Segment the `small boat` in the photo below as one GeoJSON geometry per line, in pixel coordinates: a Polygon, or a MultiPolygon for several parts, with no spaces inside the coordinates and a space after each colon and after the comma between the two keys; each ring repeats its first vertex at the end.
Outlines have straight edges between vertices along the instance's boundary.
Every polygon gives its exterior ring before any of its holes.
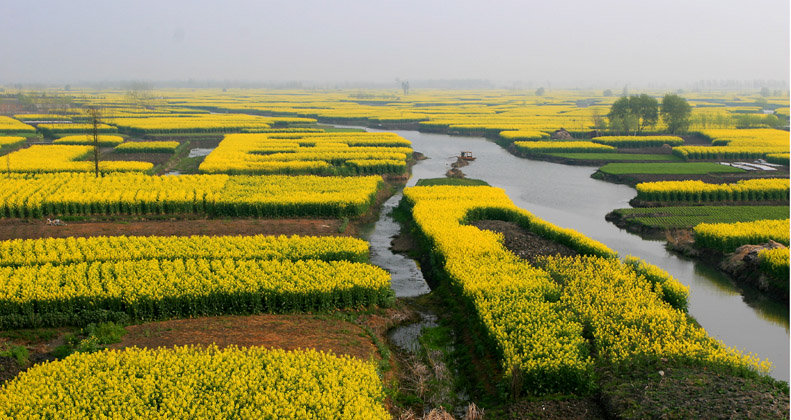
{"type": "Polygon", "coordinates": [[[460,154],[459,158],[463,160],[465,160],[472,161],[476,159],[473,155],[471,151],[461,151],[460,154]]]}

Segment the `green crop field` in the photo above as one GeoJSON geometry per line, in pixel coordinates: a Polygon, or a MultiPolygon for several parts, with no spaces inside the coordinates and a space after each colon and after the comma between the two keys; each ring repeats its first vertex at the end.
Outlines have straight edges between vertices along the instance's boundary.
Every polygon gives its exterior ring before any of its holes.
{"type": "Polygon", "coordinates": [[[548,155],[562,158],[582,160],[615,161],[666,161],[677,162],[682,160],[675,155],[646,154],[607,153],[549,153],[548,155]]]}
{"type": "Polygon", "coordinates": [[[614,175],[629,174],[684,174],[689,175],[715,173],[741,173],[746,171],[734,167],[707,162],[696,162],[692,163],[610,163],[600,168],[599,171],[605,173],[614,175]]]}
{"type": "Polygon", "coordinates": [[[614,211],[623,218],[635,223],[649,227],[660,228],[690,228],[701,223],[726,223],[745,222],[759,220],[781,220],[789,218],[789,208],[785,206],[684,206],[682,207],[634,208],[618,209],[614,211]]]}

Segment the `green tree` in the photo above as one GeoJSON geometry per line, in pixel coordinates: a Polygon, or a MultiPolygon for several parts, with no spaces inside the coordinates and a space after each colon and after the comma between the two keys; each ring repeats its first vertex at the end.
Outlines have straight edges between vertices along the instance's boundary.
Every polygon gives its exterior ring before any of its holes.
{"type": "Polygon", "coordinates": [[[630,106],[635,117],[637,118],[638,124],[637,134],[640,134],[645,128],[654,126],[657,124],[659,117],[659,104],[656,98],[654,98],[646,94],[642,94],[638,96],[632,96],[630,99],[630,106]]]}
{"type": "Polygon", "coordinates": [[[633,131],[637,135],[641,134],[645,128],[653,126],[658,122],[659,114],[659,104],[656,99],[646,94],[622,97],[614,102],[608,115],[611,127],[615,129],[619,127],[623,130],[629,132],[633,131]]]}
{"type": "Polygon", "coordinates": [[[610,129],[615,132],[620,132],[622,131],[627,132],[631,131],[630,123],[631,115],[629,104],[629,98],[625,96],[616,100],[611,107],[611,109],[607,116],[610,121],[610,129]]]}
{"type": "Polygon", "coordinates": [[[771,114],[769,114],[764,117],[764,125],[765,123],[768,127],[775,128],[779,128],[781,125],[779,118],[775,115],[771,114]]]}
{"type": "Polygon", "coordinates": [[[660,113],[663,121],[667,124],[669,132],[674,134],[678,132],[687,130],[690,124],[690,120],[692,109],[687,100],[675,94],[666,94],[662,100],[660,113]]]}
{"type": "Polygon", "coordinates": [[[535,93],[537,96],[541,96],[544,95],[545,91],[545,90],[542,86],[535,91],[535,93]]]}

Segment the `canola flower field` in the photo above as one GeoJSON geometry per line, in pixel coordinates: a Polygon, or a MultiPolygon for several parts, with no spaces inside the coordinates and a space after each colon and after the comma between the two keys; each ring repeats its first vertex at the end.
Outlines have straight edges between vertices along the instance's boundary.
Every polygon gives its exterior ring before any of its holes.
{"type": "MultiPolygon", "coordinates": [[[[83,145],[54,144],[52,145],[35,145],[15,151],[5,156],[6,172],[35,173],[81,172],[90,172],[95,170],[95,163],[92,159],[95,147],[83,145]]],[[[154,165],[148,162],[126,161],[99,161],[99,169],[101,173],[124,172],[143,172],[151,169],[154,165]]],[[[85,136],[74,136],[84,140],[85,136]]]]}
{"type": "Polygon", "coordinates": [[[84,238],[64,238],[22,239],[0,241],[0,266],[54,265],[95,262],[149,260],[170,260],[183,258],[284,260],[297,261],[304,259],[316,259],[328,261],[368,262],[368,244],[362,240],[348,237],[272,236],[261,235],[247,236],[201,236],[184,237],[174,236],[95,236],[84,238]]]}
{"type": "MultiPolygon", "coordinates": [[[[41,124],[37,125],[37,130],[47,136],[53,136],[61,134],[82,134],[93,131],[93,127],[91,124],[73,123],[49,123],[45,124],[41,124]]],[[[114,133],[118,132],[118,127],[102,123],[97,126],[99,133],[114,133]]]]}
{"type": "MultiPolygon", "coordinates": [[[[93,145],[94,143],[93,137],[88,135],[73,135],[71,136],[66,136],[53,140],[53,144],[68,145],[93,145]]],[[[100,135],[97,138],[99,146],[106,147],[114,147],[119,145],[124,142],[124,138],[120,136],[100,135]]]]}
{"type": "Polygon", "coordinates": [[[542,153],[540,154],[564,152],[565,153],[594,153],[598,152],[605,153],[614,151],[616,147],[587,141],[566,141],[562,142],[548,141],[516,141],[513,146],[519,151],[528,154],[533,154],[542,153]]]}
{"type": "Polygon", "coordinates": [[[114,148],[114,151],[118,153],[173,153],[179,147],[179,142],[173,141],[148,141],[144,142],[127,142],[119,145],[114,148]]]}
{"type": "Polygon", "coordinates": [[[4,116],[0,116],[0,133],[35,133],[36,128],[10,117],[4,116]]]}
{"type": "Polygon", "coordinates": [[[303,312],[390,304],[393,297],[388,273],[377,267],[365,264],[342,261],[300,260],[273,260],[184,258],[169,260],[145,260],[64,264],[55,266],[47,264],[0,268],[0,274],[5,280],[0,287],[0,325],[3,329],[79,325],[103,321],[126,322],[228,314],[303,312]]]}
{"type": "Polygon", "coordinates": [[[321,420],[335,418],[373,420],[390,418],[383,405],[384,395],[383,386],[373,363],[313,350],[286,351],[275,349],[229,347],[222,349],[207,347],[178,347],[171,349],[139,349],[109,350],[92,354],[78,353],[63,360],[38,365],[6,384],[0,391],[0,417],[20,419],[52,418],[74,420],[106,418],[147,419],[202,418],[208,419],[231,418],[246,420],[295,418],[321,420]]]}
{"type": "Polygon", "coordinates": [[[262,174],[301,174],[348,175],[394,173],[399,174],[405,172],[407,160],[412,156],[411,143],[397,135],[389,133],[266,133],[259,134],[237,134],[227,135],[216,149],[209,154],[199,167],[201,173],[262,174]]]}
{"type": "Polygon", "coordinates": [[[680,146],[685,142],[682,138],[675,136],[603,136],[601,137],[595,137],[591,139],[592,142],[622,148],[660,147],[666,144],[672,146],[680,146]]]}
{"type": "Polygon", "coordinates": [[[696,245],[707,248],[717,249],[723,252],[731,252],[742,245],[764,243],[770,239],[788,246],[789,242],[789,218],[784,220],[761,220],[749,222],[723,223],[702,223],[694,227],[696,245]]]}
{"type": "Polygon", "coordinates": [[[743,201],[789,200],[789,179],[774,178],[772,179],[762,179],[742,180],[732,184],[711,184],[700,181],[668,181],[641,183],[636,185],[638,199],[646,201],[679,202],[708,202],[715,203],[720,202],[743,201]]]}
{"type": "Polygon", "coordinates": [[[0,286],[0,324],[3,329],[40,326],[77,325],[101,321],[148,320],[234,313],[288,312],[389,304],[392,298],[387,271],[367,264],[367,243],[353,238],[248,237],[195,237],[104,237],[2,241],[0,245],[0,275],[4,280],[0,286]]]}
{"type": "MultiPolygon", "coordinates": [[[[375,199],[375,194],[382,185],[382,178],[375,176],[352,178],[297,176],[187,175],[176,177],[161,177],[138,174],[110,174],[96,179],[92,174],[75,173],[71,174],[8,175],[3,178],[4,187],[0,192],[0,217],[43,217],[47,215],[111,215],[120,214],[135,215],[158,214],[204,214],[212,216],[253,217],[330,217],[359,216],[369,209],[375,199]]],[[[81,147],[77,146],[51,146],[56,147],[81,147]]]]}
{"type": "Polygon", "coordinates": [[[312,123],[316,120],[301,118],[276,118],[264,117],[242,114],[218,115],[198,115],[188,114],[184,116],[151,116],[142,118],[138,117],[132,118],[114,118],[113,123],[119,131],[132,134],[162,134],[185,133],[216,133],[237,132],[243,129],[266,129],[279,125],[284,125],[290,123],[312,123]]]}
{"type": "Polygon", "coordinates": [[[775,279],[782,290],[784,290],[787,295],[789,291],[789,248],[776,248],[774,249],[770,249],[759,252],[759,264],[762,272],[767,273],[775,279]]]}
{"type": "Polygon", "coordinates": [[[603,351],[598,357],[613,363],[646,355],[680,359],[691,358],[699,362],[765,371],[769,368],[767,363],[724,346],[685,318],[688,289],[660,269],[634,258],[619,262],[614,252],[603,245],[576,232],[546,223],[513,205],[502,190],[489,187],[435,187],[409,187],[404,193],[416,223],[425,237],[434,259],[450,281],[471,304],[484,329],[498,348],[505,380],[518,376],[526,392],[536,394],[563,392],[584,392],[592,387],[592,368],[594,364],[587,341],[582,337],[583,325],[599,325],[593,330],[595,345],[603,351]],[[537,267],[530,266],[505,249],[498,234],[480,230],[464,223],[480,218],[490,218],[513,221],[542,236],[566,245],[585,256],[577,260],[549,259],[537,267]],[[629,332],[622,336],[614,331],[629,332]]]}
{"type": "Polygon", "coordinates": [[[25,137],[11,136],[2,136],[0,139],[0,154],[1,154],[14,148],[20,146],[25,143],[26,139],[25,137]]]}
{"type": "MultiPolygon", "coordinates": [[[[131,106],[119,92],[79,92],[74,105],[104,108],[103,132],[150,139],[170,140],[192,135],[222,142],[198,167],[202,175],[158,177],[141,174],[154,166],[145,162],[101,162],[101,178],[93,177],[90,142],[84,142],[89,120],[81,109],[0,118],[0,188],[0,217],[199,215],[214,217],[356,217],[368,212],[383,184],[380,174],[404,174],[413,152],[409,141],[390,133],[327,133],[316,122],[402,127],[423,131],[488,137],[527,155],[575,153],[616,160],[637,158],[618,149],[672,146],[674,160],[729,160],[758,158],[788,166],[788,133],[765,126],[736,130],[741,114],[763,114],[751,96],[684,94],[693,107],[689,133],[711,140],[711,146],[686,145],[680,137],[666,135],[663,120],[641,137],[606,130],[600,123],[617,97],[552,90],[541,96],[521,92],[431,91],[377,97],[358,92],[248,91],[241,97],[214,90],[172,90],[145,107],[131,106]],[[65,134],[76,134],[9,153],[37,131],[47,139],[65,134]],[[549,138],[561,126],[574,138],[549,138]]],[[[634,257],[620,258],[606,246],[569,229],[553,226],[514,206],[502,190],[488,187],[416,187],[405,189],[405,200],[438,273],[463,297],[500,362],[500,379],[518,394],[587,393],[595,387],[595,367],[645,358],[663,358],[765,373],[770,364],[722,345],[687,317],[688,289],[661,269],[634,257]],[[510,220],[540,236],[570,247],[579,257],[545,257],[532,266],[504,249],[502,236],[466,225],[470,221],[488,218],[510,220]]],[[[12,240],[0,244],[0,328],[77,325],[110,320],[124,322],[208,315],[323,311],[393,303],[387,272],[368,264],[368,244],[353,238],[195,236],[191,237],[150,236],[12,240]]],[[[387,418],[381,382],[372,363],[311,351],[187,347],[174,349],[105,351],[38,365],[0,389],[0,417],[51,418],[125,418],[222,417],[233,414],[240,418],[387,418]],[[228,375],[245,376],[246,381],[226,381],[228,375]]],[[[789,200],[787,178],[716,185],[691,182],[639,184],[638,199],[671,203],[789,200]]],[[[700,238],[714,248],[771,237],[788,245],[788,220],[744,227],[701,227],[700,238]]],[[[688,174],[743,171],[715,163],[610,164],[610,173],[688,174]]],[[[131,141],[116,136],[101,145],[114,146],[117,153],[173,153],[180,142],[131,141]]],[[[760,269],[780,279],[788,279],[788,248],[760,252],[760,269]]],[[[768,106],[787,118],[787,99],[769,98],[768,106]]]]}

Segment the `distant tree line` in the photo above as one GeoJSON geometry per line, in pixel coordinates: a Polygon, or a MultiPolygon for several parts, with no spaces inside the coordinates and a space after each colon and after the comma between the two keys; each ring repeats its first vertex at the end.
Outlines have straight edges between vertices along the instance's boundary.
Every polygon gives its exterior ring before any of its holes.
{"type": "MultiPolygon", "coordinates": [[[[663,97],[661,103],[655,98],[646,94],[623,96],[614,102],[607,116],[608,124],[599,113],[592,116],[595,129],[600,130],[608,128],[611,133],[639,135],[648,129],[656,126],[660,119],[666,124],[668,133],[676,134],[686,132],[692,126],[700,128],[723,128],[735,126],[739,128],[771,127],[776,128],[784,123],[774,114],[750,114],[730,115],[723,113],[708,114],[704,113],[692,116],[692,107],[684,98],[676,94],[670,93],[663,97]]],[[[755,104],[761,106],[760,100],[755,104]]]]}

